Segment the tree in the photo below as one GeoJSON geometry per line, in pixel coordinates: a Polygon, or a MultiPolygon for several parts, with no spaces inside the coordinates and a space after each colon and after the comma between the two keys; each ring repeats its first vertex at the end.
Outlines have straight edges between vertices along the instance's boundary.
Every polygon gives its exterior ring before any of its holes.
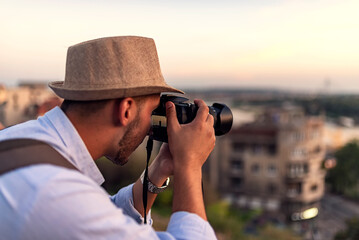
{"type": "Polygon", "coordinates": [[[355,141],[350,142],[336,152],[335,156],[337,160],[337,164],[336,167],[328,171],[327,182],[330,183],[334,191],[351,197],[358,197],[359,195],[358,189],[359,177],[359,144],[358,140],[353,140],[355,141]]]}
{"type": "Polygon", "coordinates": [[[359,218],[353,218],[346,221],[347,228],[345,231],[341,231],[336,234],[334,240],[355,240],[359,239],[359,218]]]}

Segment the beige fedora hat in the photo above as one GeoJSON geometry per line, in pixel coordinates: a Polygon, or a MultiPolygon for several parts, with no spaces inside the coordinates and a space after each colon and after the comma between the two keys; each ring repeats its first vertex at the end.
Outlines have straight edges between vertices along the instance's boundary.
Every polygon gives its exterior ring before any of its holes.
{"type": "Polygon", "coordinates": [[[182,91],[167,85],[162,75],[156,48],[154,40],[150,38],[131,36],[114,37],[102,38],[88,41],[69,47],[67,55],[65,81],[57,81],[49,83],[49,87],[60,97],[65,99],[82,101],[112,99],[118,98],[139,96],[164,92],[184,93],[182,91]]]}

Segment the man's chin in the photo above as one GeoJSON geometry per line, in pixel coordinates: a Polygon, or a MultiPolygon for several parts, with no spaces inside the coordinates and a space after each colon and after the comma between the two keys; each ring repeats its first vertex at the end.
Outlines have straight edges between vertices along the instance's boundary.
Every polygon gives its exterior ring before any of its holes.
{"type": "Polygon", "coordinates": [[[121,166],[125,165],[128,161],[128,158],[124,159],[120,161],[115,162],[115,164],[117,164],[121,166]]]}
{"type": "Polygon", "coordinates": [[[128,158],[123,158],[115,157],[115,158],[108,156],[104,156],[113,163],[117,165],[123,166],[124,165],[128,162],[128,158]]]}

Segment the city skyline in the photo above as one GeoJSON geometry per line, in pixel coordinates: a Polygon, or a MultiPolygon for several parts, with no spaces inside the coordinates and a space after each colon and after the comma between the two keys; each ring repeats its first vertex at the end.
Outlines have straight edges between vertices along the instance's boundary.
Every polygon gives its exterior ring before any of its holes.
{"type": "Polygon", "coordinates": [[[227,88],[234,87],[278,88],[288,90],[302,90],[316,92],[326,89],[332,92],[359,92],[359,32],[359,18],[357,14],[359,3],[355,1],[324,0],[310,1],[270,1],[258,0],[249,2],[241,1],[204,1],[173,3],[161,0],[155,1],[107,1],[103,2],[75,1],[31,1],[16,0],[2,3],[0,14],[1,27],[3,36],[0,40],[0,82],[7,85],[13,85],[19,79],[62,80],[65,74],[66,51],[69,46],[87,40],[101,37],[121,35],[133,35],[151,37],[155,40],[164,77],[169,84],[184,88],[201,87],[210,88],[223,87],[227,88]]]}

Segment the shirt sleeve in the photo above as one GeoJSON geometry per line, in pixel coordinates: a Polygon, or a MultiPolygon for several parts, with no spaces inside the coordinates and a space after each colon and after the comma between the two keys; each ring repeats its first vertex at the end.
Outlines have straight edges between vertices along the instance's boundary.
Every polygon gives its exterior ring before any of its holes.
{"type": "Polygon", "coordinates": [[[132,190],[131,185],[122,190],[112,198],[116,205],[110,201],[106,192],[94,182],[90,179],[75,171],[63,170],[56,174],[48,181],[37,190],[36,196],[31,202],[26,204],[31,204],[30,211],[22,213],[22,219],[24,223],[18,234],[18,239],[161,239],[165,240],[182,239],[213,239],[214,234],[212,229],[208,223],[196,215],[183,212],[179,212],[172,215],[167,232],[157,232],[149,225],[139,224],[135,217],[127,214],[128,213],[136,215],[134,207],[131,208],[132,190]],[[119,203],[123,200],[125,200],[124,204],[119,203]]]}
{"type": "Polygon", "coordinates": [[[217,239],[214,231],[210,224],[206,221],[197,215],[192,213],[182,211],[180,212],[176,212],[172,214],[170,221],[167,228],[167,232],[171,234],[175,239],[192,239],[201,240],[217,239]]]}
{"type": "MultiPolygon", "coordinates": [[[[117,207],[122,209],[124,213],[132,218],[137,222],[139,223],[143,223],[144,219],[134,206],[133,195],[132,190],[133,192],[133,185],[135,184],[132,184],[119,190],[118,193],[110,197],[111,200],[117,207]]],[[[152,222],[151,215],[151,209],[147,215],[147,223],[152,226],[153,220],[152,222]]]]}

